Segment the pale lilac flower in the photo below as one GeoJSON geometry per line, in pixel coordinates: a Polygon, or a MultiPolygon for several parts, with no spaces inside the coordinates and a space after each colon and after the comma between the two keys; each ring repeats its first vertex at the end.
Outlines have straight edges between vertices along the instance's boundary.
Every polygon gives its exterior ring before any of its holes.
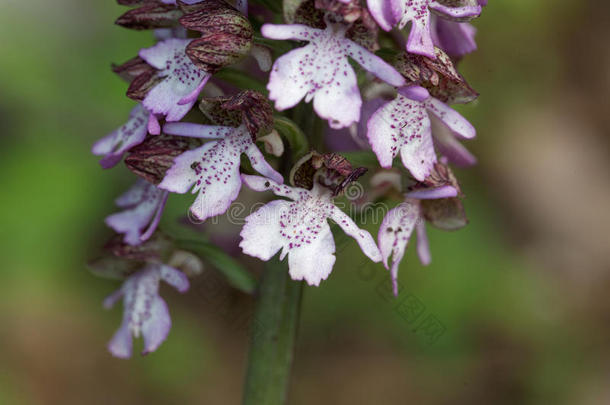
{"type": "Polygon", "coordinates": [[[331,191],[316,183],[312,190],[286,186],[258,176],[242,175],[243,181],[252,189],[258,191],[272,190],[274,194],[291,199],[293,201],[275,200],[265,205],[247,217],[246,222],[241,232],[242,239],[240,246],[244,253],[268,261],[281,249],[280,261],[288,254],[289,275],[295,280],[305,280],[308,284],[317,286],[329,276],[335,261],[335,243],[327,220],[330,218],[342,228],[344,232],[355,239],[366,256],[375,262],[381,261],[381,254],[370,233],[359,228],[351,218],[334,205],[331,191]]]}
{"type": "Polygon", "coordinates": [[[168,134],[201,138],[218,139],[207,143],[200,147],[183,153],[175,158],[173,166],[169,169],[159,187],[172,192],[185,193],[192,188],[193,193],[200,192],[190,209],[194,216],[201,221],[214,216],[224,213],[237,197],[241,188],[241,179],[239,174],[241,154],[245,153],[254,169],[261,174],[278,182],[283,182],[283,177],[269,165],[253,140],[245,125],[234,127],[203,125],[187,123],[171,123],[165,125],[164,132],[168,134]]]}
{"type": "Polygon", "coordinates": [[[92,153],[96,155],[105,155],[100,161],[101,166],[105,169],[115,166],[122,158],[125,152],[131,148],[143,142],[147,134],[147,127],[149,118],[149,114],[143,106],[138,103],[131,111],[127,122],[122,126],[96,142],[92,148],[92,153]]]}
{"type": "MultiPolygon", "coordinates": [[[[433,142],[430,116],[435,116],[439,119],[438,123],[445,126],[452,136],[468,139],[473,138],[476,134],[474,127],[463,117],[444,103],[437,99],[432,97],[425,88],[417,86],[399,88],[397,97],[380,108],[374,113],[368,122],[368,139],[382,167],[390,169],[394,157],[400,153],[403,164],[417,180],[422,181],[429,174],[437,160],[433,142]]],[[[448,150],[455,145],[443,138],[448,150]]]]}
{"type": "Polygon", "coordinates": [[[481,5],[472,0],[462,2],[454,6],[447,6],[436,0],[368,0],[368,8],[374,18],[382,29],[388,31],[397,24],[401,30],[408,22],[412,22],[411,30],[405,47],[408,52],[427,56],[435,59],[434,47],[431,30],[431,15],[432,11],[444,18],[452,20],[465,20],[478,16],[481,11],[481,5]]]}
{"type": "Polygon", "coordinates": [[[197,67],[186,54],[185,49],[191,40],[173,38],[162,41],[151,47],[140,50],[139,56],[152,66],[160,71],[159,75],[165,78],[150,90],[143,101],[144,107],[155,115],[165,116],[166,121],[179,121],[193,106],[210,75],[197,67]]]}
{"type": "Polygon", "coordinates": [[[140,179],[126,192],[115,201],[120,208],[124,208],[124,211],[110,215],[105,220],[106,224],[118,233],[124,234],[124,242],[130,245],[137,245],[150,238],[158,226],[168,196],[168,192],[160,189],[144,180],[140,179]]]}
{"type": "Polygon", "coordinates": [[[430,221],[433,226],[447,230],[455,230],[464,226],[467,222],[462,206],[457,198],[460,193],[458,184],[454,183],[413,189],[405,195],[405,200],[386,214],[380,226],[378,236],[378,242],[385,268],[390,270],[394,293],[398,294],[397,277],[399,266],[410,238],[415,229],[417,235],[417,252],[421,263],[425,266],[430,264],[431,258],[426,229],[426,220],[430,221]],[[437,212],[438,207],[423,206],[423,200],[432,200],[444,204],[442,212],[437,212]],[[387,260],[392,256],[392,263],[390,268],[387,260]],[[457,200],[458,211],[452,210],[457,200]]]}
{"type": "Polygon", "coordinates": [[[144,348],[142,355],[155,351],[166,338],[171,327],[171,321],[167,305],[158,293],[160,279],[164,281],[182,293],[186,292],[189,287],[189,281],[183,273],[169,266],[158,263],[148,263],[143,269],[132,275],[124,282],[121,288],[106,298],[103,304],[105,308],[110,309],[119,299],[123,298],[124,313],[121,325],[109,343],[108,350],[115,356],[121,358],[131,358],[133,344],[132,336],[136,338],[142,336],[144,340],[144,348]]]}
{"type": "Polygon", "coordinates": [[[359,121],[362,102],[355,72],[348,62],[348,56],[379,78],[394,86],[403,86],[406,80],[390,65],[366,49],[345,37],[346,25],[330,24],[323,30],[297,24],[291,25],[282,25],[264,24],[261,30],[264,37],[281,40],[287,39],[309,41],[308,45],[291,51],[277,59],[272,68],[268,86],[270,99],[274,101],[276,109],[283,110],[293,107],[305,97],[306,102],[313,100],[314,109],[319,116],[327,120],[332,128],[342,128],[359,121]]]}

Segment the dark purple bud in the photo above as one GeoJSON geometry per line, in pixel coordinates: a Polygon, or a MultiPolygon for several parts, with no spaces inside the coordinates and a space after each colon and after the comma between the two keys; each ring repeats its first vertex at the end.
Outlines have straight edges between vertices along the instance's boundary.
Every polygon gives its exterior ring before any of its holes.
{"type": "Polygon", "coordinates": [[[439,48],[435,48],[436,59],[431,59],[424,56],[404,52],[400,54],[394,64],[396,68],[407,80],[409,84],[414,84],[419,85],[427,89],[433,97],[450,104],[457,103],[467,103],[477,98],[478,94],[475,90],[471,88],[463,77],[456,70],[449,56],[439,48]]]}
{"type": "Polygon", "coordinates": [[[241,92],[228,100],[221,105],[222,108],[229,111],[238,111],[241,116],[241,120],[246,126],[255,141],[259,137],[267,134],[273,130],[273,110],[271,105],[265,96],[253,90],[247,90],[241,92]]]}
{"type": "Polygon", "coordinates": [[[354,0],[347,4],[336,0],[285,0],[283,3],[283,11],[285,23],[293,23],[304,24],[313,27],[322,29],[326,27],[326,21],[337,23],[342,23],[350,26],[345,36],[372,51],[379,49],[377,41],[378,31],[378,27],[368,11],[368,8],[362,6],[358,1],[354,0]]]}
{"type": "Polygon", "coordinates": [[[112,64],[112,71],[117,74],[126,81],[131,82],[140,75],[148,72],[155,71],[155,69],[146,63],[143,59],[139,57],[135,57],[120,65],[112,64]]]}
{"type": "Polygon", "coordinates": [[[170,4],[165,4],[158,2],[148,2],[137,8],[128,11],[118,18],[115,23],[126,28],[138,30],[161,28],[168,28],[176,26],[179,18],[183,15],[182,11],[175,6],[170,4]]]}
{"type": "Polygon", "coordinates": [[[188,138],[175,136],[158,135],[154,136],[148,136],[143,143],[131,149],[125,159],[125,163],[128,168],[137,175],[154,184],[159,184],[165,176],[168,169],[173,165],[175,157],[188,150],[201,146],[202,142],[196,138],[188,138]]]}
{"type": "Polygon", "coordinates": [[[108,251],[115,256],[126,259],[131,260],[145,261],[150,260],[166,260],[174,249],[173,243],[171,239],[160,231],[156,231],[149,239],[141,244],[134,246],[128,244],[124,242],[123,235],[116,235],[105,244],[104,249],[108,251]]]}
{"type": "Polygon", "coordinates": [[[143,263],[139,261],[131,261],[122,259],[115,256],[103,256],[103,257],[90,261],[87,265],[88,269],[94,274],[100,277],[118,280],[122,280],[125,279],[140,269],[143,263]]]}
{"type": "Polygon", "coordinates": [[[187,46],[186,53],[195,64],[206,72],[213,73],[225,66],[233,64],[238,60],[247,55],[250,51],[253,35],[253,30],[247,18],[237,10],[220,0],[206,0],[191,6],[181,5],[184,10],[190,10],[179,21],[187,29],[201,32],[201,38],[195,39],[187,46]]]}
{"type": "Polygon", "coordinates": [[[203,98],[199,105],[200,109],[211,124],[226,126],[237,127],[242,123],[241,112],[234,110],[230,111],[222,107],[224,103],[225,103],[231,99],[231,97],[216,97],[212,98],[203,98]]]}
{"type": "Polygon", "coordinates": [[[445,164],[437,162],[431,171],[430,175],[421,182],[417,182],[408,188],[408,192],[414,192],[423,190],[436,189],[447,186],[450,186],[454,188],[458,194],[462,192],[457,179],[449,167],[445,164]]]}
{"type": "Polygon", "coordinates": [[[155,68],[150,67],[150,68],[142,73],[132,80],[126,94],[130,98],[137,101],[142,101],[146,96],[151,89],[164,79],[163,77],[159,77],[155,68]]]}

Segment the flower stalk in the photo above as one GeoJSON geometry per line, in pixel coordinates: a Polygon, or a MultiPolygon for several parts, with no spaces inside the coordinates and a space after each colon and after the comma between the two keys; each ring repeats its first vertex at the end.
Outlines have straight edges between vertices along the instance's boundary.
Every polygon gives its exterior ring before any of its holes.
{"type": "Polygon", "coordinates": [[[271,260],[266,264],[260,287],[251,328],[250,344],[243,396],[243,405],[280,405],[285,403],[287,394],[298,326],[303,283],[291,280],[286,269],[286,265],[278,260],[271,260]]]}

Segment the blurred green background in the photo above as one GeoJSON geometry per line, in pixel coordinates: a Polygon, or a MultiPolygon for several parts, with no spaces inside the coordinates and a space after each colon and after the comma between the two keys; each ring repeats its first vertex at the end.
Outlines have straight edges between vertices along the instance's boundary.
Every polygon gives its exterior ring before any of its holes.
{"type": "MultiPolygon", "coordinates": [[[[459,171],[471,225],[455,234],[430,230],[433,263],[426,269],[419,265],[411,245],[399,276],[404,293],[443,325],[445,331],[434,343],[417,327],[419,320],[405,319],[400,313],[400,301],[388,299],[382,285],[387,275],[381,266],[364,264],[352,240],[341,249],[332,276],[318,288],[306,287],[298,346],[289,398],[289,404],[610,404],[610,238],[609,135],[610,55],[608,50],[610,5],[607,1],[531,0],[492,0],[477,22],[479,51],[465,58],[459,69],[481,95],[477,102],[459,109],[478,128],[478,138],[467,145],[481,159],[477,168],[459,171]]],[[[0,265],[0,404],[237,404],[240,400],[247,345],[247,316],[252,310],[252,299],[232,290],[209,269],[184,297],[167,288],[162,291],[170,305],[173,325],[169,338],[155,354],[126,361],[111,358],[104,346],[120,323],[121,310],[103,311],[100,301],[118,285],[89,275],[83,263],[96,255],[110,233],[103,225],[104,216],[114,211],[112,200],[135,178],[122,166],[104,173],[88,150],[95,140],[123,123],[133,102],[124,97],[126,85],[109,70],[110,62],[122,62],[153,42],[148,33],[131,32],[112,24],[124,9],[109,1],[4,1],[0,2],[0,265]]]]}

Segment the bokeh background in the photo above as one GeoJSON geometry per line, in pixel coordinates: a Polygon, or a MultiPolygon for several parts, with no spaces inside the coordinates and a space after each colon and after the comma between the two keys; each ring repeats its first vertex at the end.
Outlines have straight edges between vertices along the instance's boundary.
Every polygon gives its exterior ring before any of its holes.
{"type": "MultiPolygon", "coordinates": [[[[399,273],[404,295],[443,325],[444,333],[433,342],[382,289],[386,274],[381,266],[363,265],[353,242],[345,243],[331,277],[318,288],[306,288],[289,404],[610,404],[610,186],[610,103],[609,2],[601,0],[492,0],[476,24],[480,51],[464,59],[459,69],[481,94],[478,102],[459,109],[478,128],[478,138],[467,145],[481,160],[475,169],[459,170],[470,226],[454,234],[430,230],[433,262],[427,269],[418,264],[412,245],[399,273]]],[[[94,141],[123,122],[132,104],[124,95],[126,85],[109,70],[110,63],[128,60],[139,48],[153,43],[148,34],[128,31],[112,24],[124,9],[110,1],[42,0],[27,1],[1,0],[0,13],[0,404],[239,404],[247,347],[247,315],[252,311],[252,299],[229,288],[210,266],[186,296],[163,288],[175,324],[166,343],[155,354],[126,361],[111,358],[104,346],[120,323],[121,310],[103,311],[101,302],[118,284],[92,276],[83,265],[96,254],[109,233],[101,219],[113,210],[112,201],[134,178],[123,166],[104,173],[88,150],[94,141]]]]}

